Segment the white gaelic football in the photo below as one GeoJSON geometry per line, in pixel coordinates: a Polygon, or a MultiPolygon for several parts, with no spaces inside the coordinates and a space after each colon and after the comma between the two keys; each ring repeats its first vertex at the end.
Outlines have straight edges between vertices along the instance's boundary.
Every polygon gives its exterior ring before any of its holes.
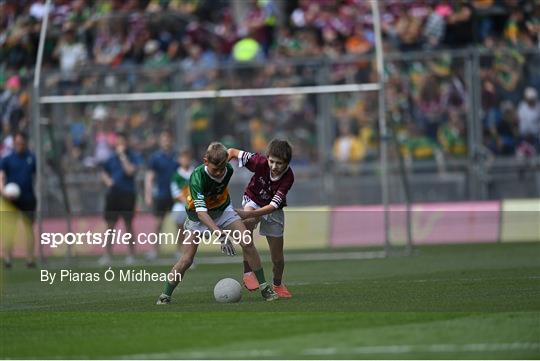
{"type": "Polygon", "coordinates": [[[241,295],[242,287],[239,282],[231,278],[221,279],[214,287],[214,296],[216,301],[220,303],[232,303],[241,301],[241,295]]]}
{"type": "Polygon", "coordinates": [[[21,191],[19,186],[15,183],[9,183],[5,185],[2,193],[3,193],[5,197],[9,198],[11,200],[15,200],[19,198],[21,191]]]}

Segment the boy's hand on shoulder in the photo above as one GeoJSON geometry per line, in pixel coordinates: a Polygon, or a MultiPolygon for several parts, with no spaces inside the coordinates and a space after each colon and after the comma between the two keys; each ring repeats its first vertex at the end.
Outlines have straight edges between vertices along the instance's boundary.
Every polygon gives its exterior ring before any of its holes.
{"type": "Polygon", "coordinates": [[[228,159],[229,163],[232,159],[234,159],[238,157],[239,150],[234,148],[230,148],[227,151],[228,155],[228,159]]]}

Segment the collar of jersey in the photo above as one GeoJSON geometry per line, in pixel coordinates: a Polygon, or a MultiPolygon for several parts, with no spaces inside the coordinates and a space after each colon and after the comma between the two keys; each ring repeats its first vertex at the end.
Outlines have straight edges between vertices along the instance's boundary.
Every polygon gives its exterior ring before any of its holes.
{"type": "Polygon", "coordinates": [[[177,173],[181,176],[186,179],[190,179],[189,178],[193,170],[193,167],[191,166],[186,170],[181,167],[178,168],[177,173]]]}
{"type": "Polygon", "coordinates": [[[280,175],[275,178],[272,177],[271,170],[270,171],[270,180],[273,182],[277,181],[289,170],[289,166],[287,166],[287,167],[280,175]]]}
{"type": "Polygon", "coordinates": [[[221,183],[224,179],[227,174],[227,170],[224,174],[222,178],[221,176],[221,179],[216,178],[209,174],[208,170],[206,165],[205,164],[204,169],[206,174],[213,180],[219,183],[221,183]]]}

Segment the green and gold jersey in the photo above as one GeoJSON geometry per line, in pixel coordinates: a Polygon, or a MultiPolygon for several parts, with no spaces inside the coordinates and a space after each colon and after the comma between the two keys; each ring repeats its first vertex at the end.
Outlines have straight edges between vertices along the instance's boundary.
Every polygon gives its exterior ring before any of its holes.
{"type": "Polygon", "coordinates": [[[405,140],[401,147],[402,152],[406,155],[410,155],[414,159],[429,159],[435,157],[435,152],[438,146],[436,143],[426,136],[414,136],[406,140],[405,140]]]}
{"type": "Polygon", "coordinates": [[[187,198],[186,210],[188,214],[189,219],[193,221],[199,221],[196,211],[208,211],[213,219],[220,216],[230,203],[230,198],[227,186],[233,174],[233,168],[228,162],[226,168],[226,172],[222,180],[217,180],[209,175],[204,164],[197,167],[191,175],[189,182],[189,190],[187,198]]]}
{"type": "Polygon", "coordinates": [[[456,156],[467,156],[467,145],[464,136],[460,134],[458,130],[454,128],[449,125],[439,128],[438,135],[438,139],[446,153],[456,156]]]}
{"type": "Polygon", "coordinates": [[[191,175],[193,171],[193,167],[186,169],[179,167],[172,177],[170,186],[171,194],[175,200],[175,203],[182,203],[176,198],[182,193],[186,199],[189,193],[189,180],[191,175]]]}

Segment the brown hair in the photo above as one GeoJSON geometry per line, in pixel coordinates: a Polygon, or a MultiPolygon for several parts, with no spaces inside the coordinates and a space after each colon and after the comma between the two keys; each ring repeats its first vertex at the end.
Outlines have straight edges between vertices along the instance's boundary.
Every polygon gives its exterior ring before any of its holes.
{"type": "Polygon", "coordinates": [[[277,139],[273,139],[269,144],[267,148],[267,156],[272,156],[280,159],[286,162],[287,164],[290,163],[292,156],[292,148],[287,140],[277,139]]]}
{"type": "Polygon", "coordinates": [[[178,155],[181,156],[192,157],[192,152],[190,148],[186,147],[185,147],[181,149],[178,155]]]}
{"type": "Polygon", "coordinates": [[[205,156],[209,163],[212,163],[213,165],[220,166],[227,162],[228,158],[227,148],[223,144],[219,142],[212,142],[208,147],[205,156]]]}

